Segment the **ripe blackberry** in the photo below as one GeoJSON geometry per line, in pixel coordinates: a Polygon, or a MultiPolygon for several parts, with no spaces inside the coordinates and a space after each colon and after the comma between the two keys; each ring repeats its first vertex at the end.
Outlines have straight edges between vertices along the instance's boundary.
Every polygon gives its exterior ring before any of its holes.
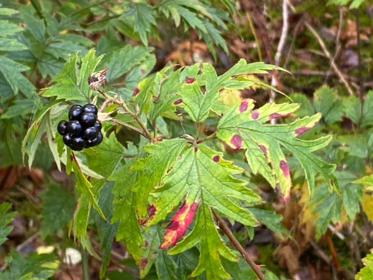
{"type": "Polygon", "coordinates": [[[80,122],[85,128],[90,127],[94,125],[97,119],[97,115],[93,113],[83,113],[80,118],[80,122]]]}
{"type": "Polygon", "coordinates": [[[83,110],[82,106],[78,105],[74,105],[70,108],[69,113],[69,120],[79,120],[80,117],[83,111],[83,110]]]}
{"type": "Polygon", "coordinates": [[[84,130],[83,134],[83,138],[86,140],[91,140],[95,139],[98,135],[98,133],[101,131],[99,130],[94,126],[91,127],[88,127],[88,128],[84,130]]]}
{"type": "Polygon", "coordinates": [[[70,147],[73,150],[79,151],[82,150],[85,146],[86,142],[85,141],[82,137],[75,137],[77,138],[73,138],[70,147]]]}
{"type": "Polygon", "coordinates": [[[64,120],[63,120],[59,122],[57,128],[58,133],[63,136],[64,135],[67,133],[67,122],[64,120]]]}
{"type": "Polygon", "coordinates": [[[72,120],[67,123],[67,132],[71,134],[73,136],[81,136],[82,132],[83,132],[83,128],[81,124],[78,120],[72,120]]]}
{"type": "Polygon", "coordinates": [[[95,146],[101,143],[103,139],[103,136],[101,132],[102,127],[100,121],[97,120],[97,115],[98,111],[96,106],[92,104],[87,104],[83,106],[78,105],[74,105],[70,108],[69,113],[69,121],[63,121],[59,122],[57,129],[59,134],[63,135],[63,142],[69,147],[73,150],[78,151],[82,150],[83,148],[87,148],[95,146]]]}
{"type": "Polygon", "coordinates": [[[98,111],[97,107],[95,105],[91,104],[87,104],[83,106],[83,111],[86,113],[92,113],[97,115],[98,111]]]}
{"type": "Polygon", "coordinates": [[[99,132],[96,138],[92,140],[87,140],[86,146],[89,147],[91,147],[99,145],[102,141],[103,140],[103,136],[101,132],[99,132]]]}

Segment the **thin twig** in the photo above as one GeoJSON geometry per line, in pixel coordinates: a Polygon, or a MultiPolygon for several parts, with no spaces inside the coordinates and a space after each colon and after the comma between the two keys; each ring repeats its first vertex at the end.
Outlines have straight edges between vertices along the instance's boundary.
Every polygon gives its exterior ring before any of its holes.
{"type": "MultiPolygon", "coordinates": [[[[328,58],[333,69],[335,71],[343,85],[344,85],[350,95],[353,96],[355,95],[353,90],[352,89],[344,76],[344,75],[333,60],[332,56],[321,37],[312,25],[306,19],[304,23],[305,23],[306,28],[310,31],[317,40],[322,50],[327,58],[328,58]]],[[[289,5],[293,12],[297,12],[294,6],[290,3],[290,0],[288,0],[289,5]]]]}
{"type": "Polygon", "coordinates": [[[109,100],[118,105],[122,107],[124,111],[133,117],[133,118],[139,125],[143,131],[143,135],[150,140],[152,141],[150,142],[154,142],[154,140],[151,134],[145,125],[141,120],[138,115],[130,110],[127,105],[124,101],[120,99],[116,99],[104,92],[99,90],[98,92],[104,96],[106,100],[109,100]]]}
{"type": "Polygon", "coordinates": [[[244,248],[239,242],[233,234],[232,232],[226,223],[217,213],[213,212],[214,215],[219,224],[220,229],[221,229],[228,238],[232,244],[240,253],[255,273],[260,280],[265,280],[265,277],[261,269],[251,258],[244,248]]]}
{"type": "MultiPolygon", "coordinates": [[[[333,59],[333,61],[336,61],[336,59],[338,56],[341,48],[340,43],[340,38],[341,36],[344,23],[344,10],[341,6],[341,8],[339,8],[339,21],[338,28],[335,41],[335,45],[336,45],[334,54],[333,59]]],[[[328,69],[328,74],[326,78],[327,79],[328,79],[331,71],[331,66],[329,70],[328,69]]]]}
{"type": "MultiPolygon", "coordinates": [[[[283,22],[281,34],[277,49],[275,56],[275,64],[276,66],[280,66],[282,56],[288,34],[289,24],[288,0],[283,0],[282,10],[283,22]]],[[[272,76],[271,87],[276,88],[278,84],[277,78],[278,74],[276,70],[275,72],[272,76]]],[[[275,101],[276,93],[274,90],[271,90],[269,102],[272,103],[275,101]]],[[[275,121],[275,119],[272,120],[275,121]]]]}

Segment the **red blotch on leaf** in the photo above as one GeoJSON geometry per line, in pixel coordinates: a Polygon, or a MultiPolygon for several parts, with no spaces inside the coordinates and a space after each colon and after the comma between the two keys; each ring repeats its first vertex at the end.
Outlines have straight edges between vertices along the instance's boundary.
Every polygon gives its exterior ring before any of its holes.
{"type": "Polygon", "coordinates": [[[270,120],[279,119],[285,117],[286,117],[290,114],[282,114],[276,113],[272,113],[270,116],[270,120]]]}
{"type": "Polygon", "coordinates": [[[193,83],[195,80],[194,78],[188,77],[185,79],[185,81],[188,85],[189,84],[193,83]]]}
{"type": "Polygon", "coordinates": [[[148,208],[148,217],[139,221],[141,225],[143,225],[147,223],[155,214],[157,209],[156,208],[154,205],[150,205],[148,208]]]}
{"type": "Polygon", "coordinates": [[[139,265],[140,267],[140,269],[145,269],[146,265],[147,267],[148,262],[147,258],[142,258],[139,265]]]}
{"type": "Polygon", "coordinates": [[[288,195],[282,196],[280,198],[280,202],[285,205],[286,205],[290,202],[291,198],[290,194],[286,194],[288,195]]]}
{"type": "Polygon", "coordinates": [[[246,111],[247,111],[248,107],[248,100],[243,100],[245,101],[242,101],[239,109],[240,111],[240,113],[242,113],[246,111]]]}
{"type": "Polygon", "coordinates": [[[164,237],[163,242],[160,247],[163,250],[169,249],[171,247],[175,246],[178,241],[182,239],[191,223],[192,223],[196,214],[199,204],[195,203],[189,204],[185,202],[183,204],[176,213],[172,219],[171,223],[167,229],[164,237]]]}
{"type": "Polygon", "coordinates": [[[215,162],[219,162],[220,161],[220,157],[221,156],[217,155],[213,157],[213,161],[215,162]]]}
{"type": "Polygon", "coordinates": [[[184,102],[183,101],[182,99],[177,99],[174,103],[174,105],[178,105],[184,102]]]}
{"type": "Polygon", "coordinates": [[[259,117],[260,113],[256,110],[254,110],[251,115],[252,119],[257,120],[259,117]]]}
{"type": "Polygon", "coordinates": [[[280,163],[280,168],[282,171],[285,177],[290,177],[290,170],[288,165],[286,161],[285,160],[281,160],[280,163]]]}
{"type": "Polygon", "coordinates": [[[136,96],[140,93],[140,89],[136,87],[133,91],[133,96],[136,96]]]}
{"type": "Polygon", "coordinates": [[[231,140],[232,145],[236,148],[234,149],[241,149],[243,144],[242,138],[238,135],[234,135],[231,140]]]}
{"type": "Polygon", "coordinates": [[[298,137],[304,134],[305,133],[311,129],[308,127],[300,127],[301,128],[297,128],[295,131],[296,136],[298,137]]]}
{"type": "Polygon", "coordinates": [[[266,146],[262,145],[259,145],[259,147],[265,156],[266,158],[267,156],[267,150],[266,146]]]}

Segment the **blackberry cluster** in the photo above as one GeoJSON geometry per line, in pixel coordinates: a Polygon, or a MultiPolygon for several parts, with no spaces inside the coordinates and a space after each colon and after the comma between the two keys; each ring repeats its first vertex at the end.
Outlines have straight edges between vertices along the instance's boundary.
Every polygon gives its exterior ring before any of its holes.
{"type": "Polygon", "coordinates": [[[63,136],[63,142],[69,147],[73,150],[78,151],[82,150],[83,148],[87,148],[95,146],[101,143],[103,139],[103,136],[101,132],[101,123],[97,119],[97,115],[98,111],[96,106],[92,104],[87,104],[83,106],[78,105],[74,105],[70,108],[69,113],[69,121],[64,121],[59,122],[57,129],[59,133],[63,136]]]}

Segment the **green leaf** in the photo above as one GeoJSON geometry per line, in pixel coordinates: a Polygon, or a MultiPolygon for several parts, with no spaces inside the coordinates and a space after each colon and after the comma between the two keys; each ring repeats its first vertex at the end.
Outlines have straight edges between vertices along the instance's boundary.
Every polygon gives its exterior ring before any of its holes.
{"type": "Polygon", "coordinates": [[[135,32],[138,33],[141,40],[144,45],[148,46],[148,40],[147,36],[151,31],[151,27],[156,25],[155,16],[153,8],[149,4],[142,2],[134,3],[129,3],[129,10],[124,14],[122,18],[127,22],[131,23],[135,32]]]}
{"type": "Polygon", "coordinates": [[[227,247],[218,232],[211,211],[207,206],[203,205],[199,211],[195,224],[191,232],[180,242],[174,248],[169,251],[170,254],[175,254],[180,253],[199,244],[200,255],[198,264],[191,276],[196,277],[204,272],[206,273],[206,279],[231,279],[230,275],[226,272],[222,263],[222,257],[233,262],[237,260],[237,255],[232,250],[227,247]]]}
{"type": "Polygon", "coordinates": [[[97,190],[94,189],[92,185],[84,175],[81,168],[77,162],[76,160],[72,160],[72,165],[74,172],[76,176],[76,184],[77,188],[81,195],[86,197],[89,198],[90,205],[94,206],[93,207],[101,217],[105,220],[106,220],[105,216],[100,207],[98,203],[96,195],[97,191],[97,190]]]}
{"type": "Polygon", "coordinates": [[[257,221],[252,213],[245,206],[255,205],[261,201],[260,197],[247,187],[245,182],[235,178],[234,175],[243,171],[231,163],[222,159],[222,155],[202,144],[195,147],[191,145],[180,154],[177,163],[167,172],[169,173],[162,185],[152,184],[157,188],[151,205],[152,210],[146,222],[147,225],[153,225],[166,218],[178,205],[182,204],[173,217],[172,222],[166,231],[161,249],[167,249],[177,244],[175,248],[171,249],[170,253],[180,253],[195,246],[200,243],[200,253],[199,264],[191,276],[196,276],[206,271],[208,279],[227,279],[229,275],[225,271],[221,262],[220,256],[235,261],[235,255],[224,243],[218,233],[212,215],[212,208],[230,218],[249,226],[257,226],[257,221]],[[183,238],[196,215],[198,218],[190,234],[183,238]]]}
{"type": "Polygon", "coordinates": [[[164,185],[158,192],[154,193],[156,197],[153,205],[156,209],[156,214],[150,219],[150,224],[154,224],[164,219],[177,206],[184,201],[186,201],[185,206],[192,204],[205,204],[217,210],[228,217],[249,226],[256,226],[257,222],[253,214],[247,209],[240,205],[239,201],[245,201],[246,204],[250,205],[256,204],[260,202],[260,198],[256,193],[246,186],[245,182],[233,177],[234,174],[241,173],[243,170],[235,166],[231,163],[222,159],[222,154],[209,148],[204,145],[199,145],[198,148],[189,147],[175,165],[165,180],[164,185]]]}
{"type": "Polygon", "coordinates": [[[0,245],[1,245],[7,240],[7,236],[10,234],[13,229],[12,222],[15,216],[15,212],[10,212],[11,206],[11,204],[7,203],[1,203],[0,206],[0,245]]]}
{"type": "Polygon", "coordinates": [[[176,139],[172,140],[165,140],[158,144],[150,145],[145,148],[148,156],[125,165],[116,172],[110,179],[116,182],[113,190],[114,196],[114,205],[113,222],[117,222],[119,225],[117,236],[117,240],[124,240],[130,253],[132,254],[137,262],[140,262],[143,255],[143,239],[139,225],[139,221],[144,222],[144,218],[147,213],[148,199],[149,194],[154,188],[161,183],[169,168],[174,164],[184,147],[183,140],[176,139]]]}
{"type": "Polygon", "coordinates": [[[51,185],[48,189],[43,195],[43,209],[42,213],[43,217],[42,222],[42,233],[44,237],[53,235],[54,234],[65,227],[69,223],[73,217],[75,203],[73,195],[64,189],[59,186],[55,185],[51,185]]]}
{"type": "Polygon", "coordinates": [[[0,8],[0,15],[3,16],[10,16],[18,13],[18,11],[10,8],[0,8]]]}
{"type": "Polygon", "coordinates": [[[111,134],[110,138],[105,138],[103,142],[99,145],[95,147],[85,150],[84,153],[86,155],[89,168],[101,175],[105,178],[109,178],[113,174],[115,173],[117,169],[121,167],[123,160],[126,155],[125,153],[126,151],[123,145],[120,144],[116,138],[115,134],[111,134]]]}
{"type": "Polygon", "coordinates": [[[4,272],[0,272],[0,280],[8,280],[12,279],[27,280],[47,280],[55,274],[58,269],[59,265],[59,261],[54,255],[44,254],[39,255],[33,254],[25,257],[17,253],[13,253],[7,261],[8,263],[8,268],[4,272]]]}
{"type": "Polygon", "coordinates": [[[59,102],[52,102],[47,105],[43,107],[36,113],[32,123],[27,132],[23,140],[22,144],[22,148],[23,160],[25,160],[25,156],[28,155],[28,166],[31,167],[35,157],[35,155],[41,141],[42,136],[43,136],[47,129],[47,124],[48,120],[45,116],[53,107],[59,104],[59,102]]]}
{"type": "Polygon", "coordinates": [[[314,213],[319,217],[316,223],[316,235],[318,239],[324,234],[328,226],[331,222],[335,223],[340,221],[343,209],[352,221],[360,211],[360,203],[362,195],[362,189],[357,185],[353,183],[356,177],[352,174],[348,172],[336,172],[335,174],[337,181],[337,186],[322,185],[314,190],[316,191],[312,194],[310,203],[314,213]]]}
{"type": "Polygon", "coordinates": [[[373,279],[373,252],[371,252],[362,259],[364,266],[355,276],[355,280],[368,280],[373,279]]]}
{"type": "Polygon", "coordinates": [[[367,94],[365,100],[364,99],[363,112],[363,116],[362,125],[365,127],[371,126],[373,123],[373,113],[371,109],[373,105],[373,90],[370,90],[367,94]]]}
{"type": "Polygon", "coordinates": [[[282,216],[279,215],[272,211],[268,210],[261,209],[255,208],[251,208],[250,210],[258,220],[259,222],[263,223],[266,227],[272,231],[281,235],[284,236],[289,234],[288,231],[282,223],[282,216]]]}
{"type": "Polygon", "coordinates": [[[348,117],[353,123],[358,124],[359,124],[362,119],[361,115],[362,117],[361,103],[359,98],[355,96],[350,96],[343,98],[342,103],[343,101],[344,112],[347,118],[348,117]]]}
{"type": "Polygon", "coordinates": [[[141,65],[144,61],[149,59],[153,55],[149,53],[149,49],[142,47],[133,47],[128,45],[114,52],[108,57],[104,59],[108,61],[107,66],[108,67],[107,80],[110,82],[115,80],[120,77],[124,74],[127,73],[136,66],[141,65]]]}
{"type": "Polygon", "coordinates": [[[338,96],[336,91],[326,86],[323,86],[317,90],[314,94],[314,104],[316,111],[321,113],[327,124],[332,124],[336,122],[341,121],[343,114],[343,108],[342,103],[338,96]]]}
{"type": "Polygon", "coordinates": [[[233,108],[224,115],[219,122],[218,127],[218,137],[227,143],[235,149],[246,149],[245,155],[251,169],[254,174],[260,174],[274,187],[278,184],[285,197],[289,194],[291,186],[290,170],[283,149],[290,151],[300,163],[304,171],[311,193],[314,188],[316,175],[321,174],[328,179],[334,170],[335,166],[324,161],[312,153],[328,145],[331,140],[330,136],[321,137],[313,140],[303,140],[298,137],[313,127],[320,118],[320,114],[316,114],[310,117],[305,117],[297,120],[289,124],[282,124],[274,125],[265,123],[271,119],[285,116],[297,109],[296,104],[269,104],[253,111],[253,104],[248,100],[244,100],[238,108],[233,108]]]}
{"type": "MultiPolygon", "coordinates": [[[[194,122],[201,122],[207,119],[210,111],[217,104],[219,97],[219,91],[225,88],[227,89],[236,88],[245,88],[249,85],[246,80],[239,79],[239,76],[257,74],[266,74],[270,70],[274,70],[274,66],[261,63],[254,63],[248,64],[243,58],[239,62],[222,75],[218,76],[214,68],[208,63],[201,64],[201,74],[187,78],[195,79],[195,81],[188,83],[184,83],[180,93],[179,93],[185,105],[184,108],[194,122]]],[[[197,69],[199,65],[194,65],[184,70],[183,73],[191,73],[190,68],[197,69]]]]}
{"type": "Polygon", "coordinates": [[[0,20],[0,36],[2,37],[6,37],[10,35],[12,35],[19,32],[23,30],[21,27],[16,24],[12,23],[7,20],[0,20]]]}
{"type": "Polygon", "coordinates": [[[6,51],[10,52],[17,51],[25,50],[28,48],[23,44],[14,39],[8,38],[1,38],[0,36],[0,51],[6,51]]]}
{"type": "Polygon", "coordinates": [[[42,92],[43,97],[55,97],[59,100],[63,100],[67,101],[71,100],[78,101],[87,101],[89,98],[90,90],[88,80],[89,76],[93,73],[100,61],[102,57],[95,57],[95,50],[91,50],[82,58],[78,57],[77,55],[73,55],[65,65],[61,72],[53,79],[54,85],[53,85],[42,92]]]}
{"type": "Polygon", "coordinates": [[[4,56],[0,55],[0,62],[1,66],[0,71],[6,81],[12,89],[15,94],[20,90],[27,95],[31,93],[36,92],[34,86],[30,83],[28,79],[23,76],[22,73],[30,68],[24,65],[14,61],[4,56]]]}

